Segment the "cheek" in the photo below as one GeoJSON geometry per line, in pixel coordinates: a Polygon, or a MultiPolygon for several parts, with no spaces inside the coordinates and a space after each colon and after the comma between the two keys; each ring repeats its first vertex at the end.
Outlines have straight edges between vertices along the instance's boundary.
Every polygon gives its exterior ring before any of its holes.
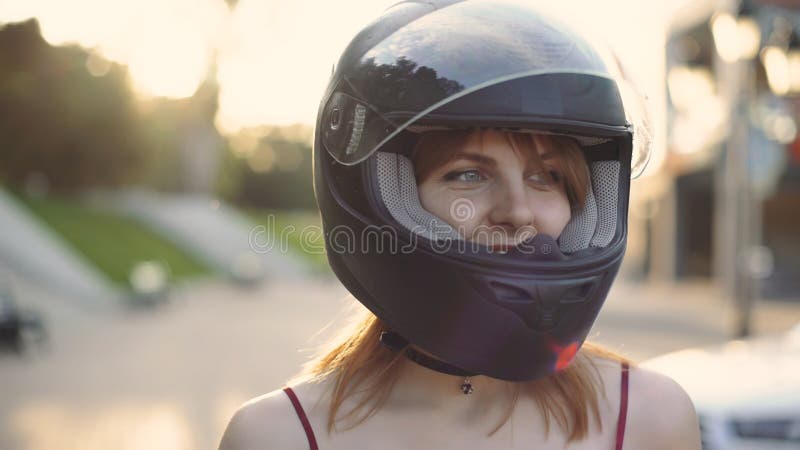
{"type": "Polygon", "coordinates": [[[421,206],[427,211],[440,218],[453,225],[449,212],[451,202],[446,192],[429,183],[423,183],[418,185],[418,189],[421,206]]]}
{"type": "Polygon", "coordinates": [[[420,203],[425,210],[439,216],[439,210],[441,202],[441,196],[433,186],[429,183],[426,182],[418,185],[418,192],[420,203]]]}
{"type": "Polygon", "coordinates": [[[421,204],[424,209],[434,215],[443,220],[465,236],[470,235],[471,230],[477,226],[481,219],[481,211],[478,211],[482,204],[481,199],[459,193],[457,194],[446,189],[440,188],[424,183],[418,186],[418,190],[421,204]]]}
{"type": "Polygon", "coordinates": [[[539,212],[537,215],[539,220],[535,220],[538,224],[539,232],[546,234],[557,239],[561,234],[571,218],[571,209],[566,195],[555,198],[548,199],[548,201],[541,203],[536,207],[539,212]]]}

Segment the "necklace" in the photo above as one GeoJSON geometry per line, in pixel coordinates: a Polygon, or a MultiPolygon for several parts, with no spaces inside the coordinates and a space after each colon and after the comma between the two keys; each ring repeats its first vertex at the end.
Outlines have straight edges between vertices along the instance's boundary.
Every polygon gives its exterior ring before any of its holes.
{"type": "Polygon", "coordinates": [[[466,395],[472,394],[474,390],[474,389],[470,381],[470,377],[466,376],[464,380],[464,383],[461,384],[461,388],[462,392],[466,395]]]}
{"type": "Polygon", "coordinates": [[[442,373],[455,376],[464,377],[464,381],[460,386],[461,391],[466,395],[474,393],[474,388],[471,382],[471,377],[477,374],[463,370],[460,368],[426,355],[409,346],[408,341],[397,333],[389,331],[381,333],[380,342],[384,345],[393,350],[402,352],[405,357],[418,364],[429,369],[442,373]]]}

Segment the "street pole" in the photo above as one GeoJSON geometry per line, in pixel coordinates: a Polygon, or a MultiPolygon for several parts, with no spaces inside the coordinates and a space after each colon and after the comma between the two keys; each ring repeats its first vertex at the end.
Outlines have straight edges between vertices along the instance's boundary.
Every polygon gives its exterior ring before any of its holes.
{"type": "Polygon", "coordinates": [[[750,148],[750,108],[753,103],[755,84],[753,61],[742,59],[736,63],[739,76],[739,86],[736,105],[734,134],[729,154],[731,161],[730,167],[732,171],[734,200],[736,214],[735,233],[733,267],[734,282],[733,287],[733,296],[736,307],[736,321],[734,331],[735,338],[743,338],[752,334],[755,286],[750,266],[751,252],[757,243],[755,233],[760,217],[755,216],[761,213],[755,209],[752,192],[749,166],[750,148]]]}
{"type": "MultiPolygon", "coordinates": [[[[721,257],[717,259],[724,292],[732,299],[734,312],[733,335],[740,338],[749,336],[752,332],[755,286],[750,262],[752,252],[760,239],[756,236],[760,229],[760,211],[755,206],[749,165],[750,145],[750,109],[756,94],[756,81],[753,55],[744,56],[741,52],[737,55],[722,51],[730,48],[721,48],[739,36],[715,35],[716,59],[716,76],[723,95],[728,100],[729,114],[729,131],[721,167],[722,177],[720,201],[720,218],[717,222],[721,235],[715,246],[721,257]]],[[[733,21],[739,19],[736,9],[738,2],[729,2],[719,14],[731,14],[733,21]]]]}

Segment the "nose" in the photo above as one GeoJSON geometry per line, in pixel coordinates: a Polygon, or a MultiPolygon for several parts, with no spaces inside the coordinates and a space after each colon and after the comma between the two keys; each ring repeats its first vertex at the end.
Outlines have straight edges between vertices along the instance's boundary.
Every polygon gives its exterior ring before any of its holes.
{"type": "Polygon", "coordinates": [[[534,221],[534,212],[527,196],[525,184],[521,181],[507,181],[498,185],[494,193],[493,204],[489,217],[492,226],[498,226],[502,227],[512,234],[522,227],[528,226],[532,226],[534,221]]]}

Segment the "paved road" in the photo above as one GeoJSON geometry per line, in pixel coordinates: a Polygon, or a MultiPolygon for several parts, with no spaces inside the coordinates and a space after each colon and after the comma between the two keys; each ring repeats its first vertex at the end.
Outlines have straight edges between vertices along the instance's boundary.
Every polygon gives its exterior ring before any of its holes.
{"type": "MultiPolygon", "coordinates": [[[[3,388],[0,398],[0,448],[21,450],[192,449],[214,448],[231,413],[245,400],[276,388],[297,371],[315,345],[324,341],[347,316],[346,292],[332,279],[312,279],[305,282],[274,282],[251,290],[220,283],[195,284],[174,292],[170,303],[155,309],[89,312],[32,286],[19,285],[26,303],[45,312],[53,341],[49,349],[20,358],[7,355],[0,357],[3,388]],[[317,334],[321,327],[335,324],[317,334]]],[[[692,345],[725,341],[730,312],[708,286],[642,286],[618,284],[592,335],[594,339],[639,359],[692,345]]],[[[792,304],[766,304],[757,317],[757,328],[763,331],[779,331],[800,320],[800,302],[792,304]]]]}

